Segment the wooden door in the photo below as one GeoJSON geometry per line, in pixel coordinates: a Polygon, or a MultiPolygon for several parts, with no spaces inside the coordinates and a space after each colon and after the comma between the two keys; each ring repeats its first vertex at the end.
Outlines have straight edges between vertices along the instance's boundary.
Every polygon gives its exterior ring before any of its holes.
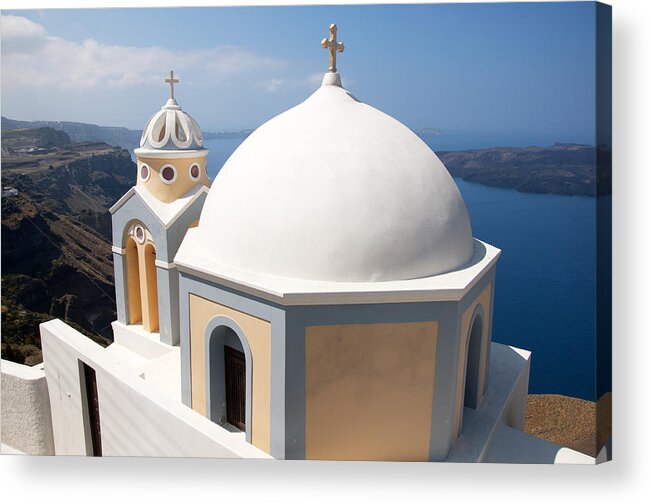
{"type": "Polygon", "coordinates": [[[93,456],[102,456],[101,433],[99,411],[99,401],[97,387],[96,374],[94,369],[84,363],[83,366],[86,394],[87,414],[87,420],[90,432],[93,456]]]}
{"type": "Polygon", "coordinates": [[[245,432],[246,416],[245,406],[246,402],[246,372],[245,357],[243,353],[229,347],[224,346],[225,366],[226,398],[227,422],[245,432]]]}

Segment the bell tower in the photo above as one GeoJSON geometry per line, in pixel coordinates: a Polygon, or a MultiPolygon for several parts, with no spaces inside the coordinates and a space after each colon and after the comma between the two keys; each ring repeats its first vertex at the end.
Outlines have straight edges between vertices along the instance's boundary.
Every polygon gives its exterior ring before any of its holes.
{"type": "Polygon", "coordinates": [[[204,148],[202,132],[197,122],[179,106],[174,96],[174,85],[180,82],[171,70],[166,82],[170,85],[169,97],[164,106],[147,121],[142,134],[139,148],[135,149],[137,164],[136,184],[112,207],[113,251],[118,319],[114,326],[117,335],[126,331],[135,334],[155,335],[162,343],[177,345],[179,340],[178,272],[174,261],[174,257],[187,230],[197,224],[210,183],[206,167],[208,150],[204,148]]]}

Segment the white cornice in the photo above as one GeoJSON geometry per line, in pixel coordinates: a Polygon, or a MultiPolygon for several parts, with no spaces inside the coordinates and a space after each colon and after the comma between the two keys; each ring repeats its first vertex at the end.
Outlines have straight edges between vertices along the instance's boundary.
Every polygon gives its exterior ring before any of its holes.
{"type": "Polygon", "coordinates": [[[194,239],[199,229],[190,229],[180,249],[175,258],[175,262],[180,272],[190,274],[208,282],[218,284],[286,306],[397,303],[443,301],[459,301],[496,263],[501,253],[499,249],[474,238],[474,255],[469,264],[458,270],[430,277],[407,280],[380,282],[331,282],[313,281],[257,274],[231,268],[211,262],[210,258],[191,252],[194,239]]]}

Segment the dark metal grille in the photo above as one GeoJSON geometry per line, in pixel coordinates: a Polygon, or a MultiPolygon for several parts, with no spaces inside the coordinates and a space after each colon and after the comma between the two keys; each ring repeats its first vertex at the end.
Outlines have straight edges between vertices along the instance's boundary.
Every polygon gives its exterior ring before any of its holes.
{"type": "Polygon", "coordinates": [[[245,357],[243,353],[226,346],[224,347],[226,384],[226,399],[227,421],[232,425],[244,431],[246,420],[245,402],[246,396],[246,374],[245,357]]]}

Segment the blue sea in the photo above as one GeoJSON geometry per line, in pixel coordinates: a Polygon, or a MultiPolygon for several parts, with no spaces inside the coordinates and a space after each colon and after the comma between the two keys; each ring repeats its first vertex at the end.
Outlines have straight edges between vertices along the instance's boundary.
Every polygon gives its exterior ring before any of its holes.
{"type": "MultiPolygon", "coordinates": [[[[521,193],[508,189],[494,188],[455,179],[470,213],[474,236],[501,249],[502,253],[497,265],[493,330],[493,340],[532,350],[529,393],[556,393],[591,400],[596,400],[595,383],[596,349],[595,340],[596,256],[595,252],[596,198],[521,193]]],[[[208,171],[213,180],[223,164],[242,141],[236,138],[205,141],[210,150],[208,171]]],[[[445,140],[433,139],[430,144],[434,151],[486,147],[490,145],[471,144],[447,145],[445,140]]]]}

